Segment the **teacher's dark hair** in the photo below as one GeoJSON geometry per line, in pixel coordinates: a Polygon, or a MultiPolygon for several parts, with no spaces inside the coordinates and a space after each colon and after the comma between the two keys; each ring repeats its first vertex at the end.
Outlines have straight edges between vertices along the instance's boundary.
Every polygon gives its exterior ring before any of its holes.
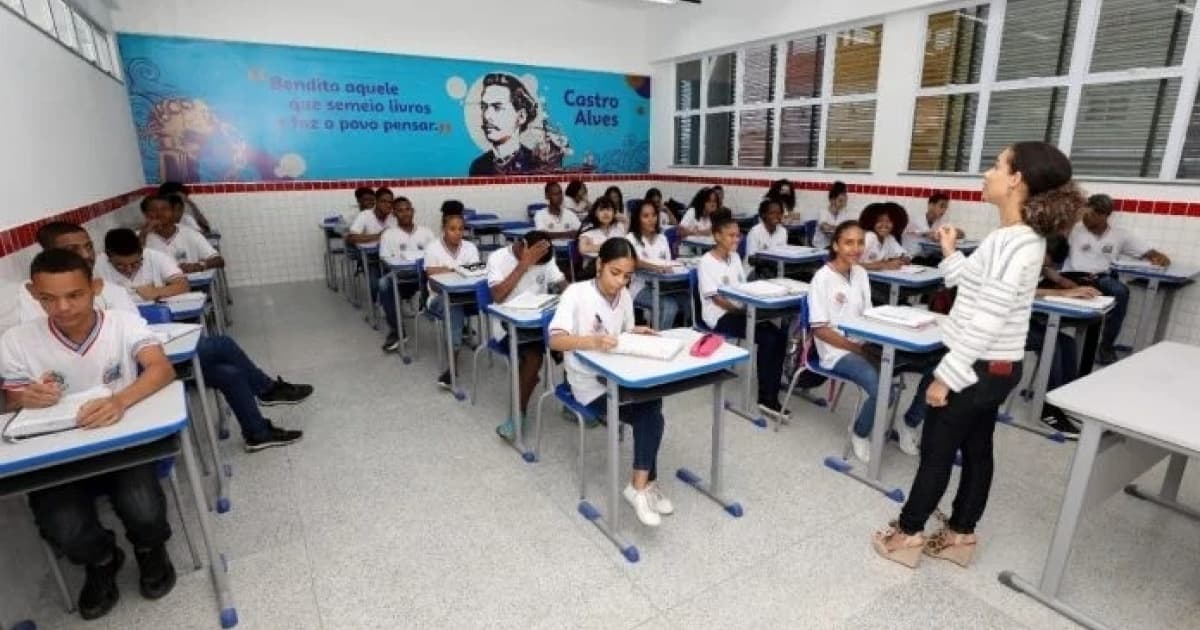
{"type": "Polygon", "coordinates": [[[605,241],[601,246],[598,252],[597,256],[599,264],[603,265],[615,260],[625,258],[632,258],[636,263],[637,257],[636,251],[631,243],[626,238],[614,237],[605,241]]]}
{"type": "Polygon", "coordinates": [[[1075,223],[1086,204],[1084,197],[1073,181],[1073,170],[1070,160],[1056,147],[1046,142],[1032,141],[1015,143],[1009,147],[1011,172],[1020,173],[1028,191],[1028,196],[1021,207],[1022,220],[1039,234],[1045,236],[1061,233],[1075,223]]]}
{"type": "Polygon", "coordinates": [[[482,79],[482,89],[492,86],[506,87],[510,93],[510,101],[515,109],[526,114],[525,119],[520,126],[520,131],[525,131],[537,116],[538,112],[538,103],[523,83],[515,76],[504,73],[489,73],[482,79]]]}

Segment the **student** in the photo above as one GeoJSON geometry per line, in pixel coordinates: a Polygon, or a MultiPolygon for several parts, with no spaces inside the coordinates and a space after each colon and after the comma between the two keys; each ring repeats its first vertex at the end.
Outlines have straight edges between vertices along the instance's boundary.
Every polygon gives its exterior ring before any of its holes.
{"type": "Polygon", "coordinates": [[[562,189],[557,182],[548,182],[544,187],[544,191],[547,207],[536,212],[533,219],[534,229],[546,233],[550,239],[574,238],[580,226],[580,220],[573,211],[565,211],[563,206],[564,200],[562,189]]]}
{"type": "Polygon", "coordinates": [[[379,242],[383,232],[389,228],[397,226],[396,216],[393,212],[393,204],[394,196],[391,190],[385,187],[381,187],[374,193],[374,203],[371,207],[365,208],[356,215],[345,237],[346,243],[353,245],[370,244],[379,242]]]}
{"type": "Polygon", "coordinates": [[[775,198],[766,198],[760,202],[758,210],[759,222],[752,227],[747,235],[746,253],[747,263],[756,253],[787,245],[788,241],[788,231],[781,226],[784,210],[782,202],[775,198]]]}
{"type": "Polygon", "coordinates": [[[1118,360],[1113,346],[1119,334],[1128,308],[1129,290],[1110,269],[1120,256],[1128,256],[1149,261],[1156,266],[1170,266],[1170,259],[1164,254],[1150,247],[1126,230],[1110,225],[1109,219],[1114,209],[1113,198],[1103,194],[1089,196],[1081,221],[1072,228],[1068,237],[1070,252],[1063,268],[1063,275],[1077,284],[1096,287],[1104,294],[1115,298],[1114,307],[1106,316],[1097,358],[1100,363],[1109,364],[1118,360]]]}
{"type": "Polygon", "coordinates": [[[188,292],[189,286],[186,276],[172,257],[158,251],[144,248],[137,234],[132,229],[119,228],[108,231],[104,238],[105,255],[95,260],[94,273],[107,284],[125,288],[138,303],[148,303],[188,292]]]}
{"type": "Polygon", "coordinates": [[[621,189],[616,186],[610,186],[605,190],[604,197],[611,201],[616,213],[616,220],[622,224],[623,228],[628,227],[629,219],[625,202],[621,189]]]}
{"type": "Polygon", "coordinates": [[[643,197],[643,201],[648,201],[654,204],[659,217],[659,224],[663,229],[677,224],[678,222],[675,216],[668,207],[664,205],[662,194],[660,190],[656,188],[649,188],[643,197]]]}
{"type": "Polygon", "coordinates": [[[725,191],[722,185],[714,185],[711,190],[716,194],[718,207],[717,209],[721,211],[726,211],[732,213],[732,210],[725,205],[725,191]]]}
{"type": "Polygon", "coordinates": [[[577,219],[582,219],[587,213],[591,205],[588,198],[588,190],[585,184],[580,180],[571,180],[568,184],[565,193],[565,199],[563,202],[563,208],[575,215],[577,219]]]}
{"type": "MultiPolygon", "coordinates": [[[[563,288],[566,284],[565,276],[555,263],[553,248],[549,236],[544,232],[535,229],[515,241],[509,246],[491,253],[487,261],[487,280],[493,302],[504,304],[523,294],[546,294],[563,288]]],[[[525,417],[529,398],[538,383],[545,347],[542,339],[521,343],[519,350],[519,406],[522,422],[525,417]]],[[[505,327],[498,321],[493,321],[491,334],[494,339],[507,348],[508,340],[505,327]]],[[[515,434],[514,418],[509,418],[495,430],[501,437],[511,441],[515,434]]]]}
{"type": "Polygon", "coordinates": [[[978,541],[974,530],[986,507],[993,474],[993,434],[1000,405],[1020,381],[1025,343],[1034,296],[1045,254],[1045,237],[1060,232],[1071,223],[1084,202],[1072,181],[1071,161],[1050,143],[1019,142],[1004,149],[984,176],[983,198],[998,207],[1001,227],[987,235],[970,259],[956,250],[957,232],[950,226],[942,226],[939,235],[947,286],[958,286],[957,297],[948,317],[939,324],[947,351],[935,371],[935,378],[925,393],[929,407],[922,438],[920,464],[899,519],[874,536],[873,547],[882,556],[914,568],[923,553],[967,566],[978,541]],[[945,526],[926,540],[922,530],[944,495],[958,452],[961,456],[961,473],[952,513],[945,526]]]}
{"type": "MultiPolygon", "coordinates": [[[[926,211],[922,213],[918,212],[907,214],[907,225],[903,232],[903,244],[911,259],[916,259],[923,256],[921,242],[937,241],[937,233],[941,226],[945,223],[949,205],[949,197],[945,192],[936,191],[928,198],[926,211]]],[[[963,230],[956,228],[959,240],[965,237],[963,230]]],[[[935,264],[939,258],[929,261],[935,264]]]]}
{"type": "Polygon", "coordinates": [[[177,225],[175,216],[168,199],[156,194],[145,197],[139,206],[146,221],[138,234],[146,247],[171,256],[185,273],[190,273],[225,267],[225,262],[221,256],[202,234],[188,228],[177,225]]]}
{"type": "Polygon", "coordinates": [[[185,212],[185,200],[183,196],[179,194],[172,194],[166,196],[171,207],[173,220],[181,227],[190,229],[206,235],[208,231],[203,229],[192,215],[185,212]]]}
{"type": "MultiPolygon", "coordinates": [[[[176,376],[157,338],[138,317],[125,312],[96,310],[94,304],[103,282],[93,278],[91,268],[83,258],[67,250],[55,249],[40,252],[32,262],[27,290],[45,310],[49,320],[24,323],[7,331],[0,340],[0,372],[9,410],[51,407],[64,396],[104,385],[112,394],[83,403],[78,412],[77,423],[84,431],[118,424],[128,409],[169,384],[176,376]]],[[[79,614],[88,621],[108,614],[120,598],[116,577],[125,561],[125,554],[116,544],[114,534],[101,525],[95,505],[97,495],[106,494],[124,527],[139,567],[139,590],[146,599],[161,599],[175,586],[176,573],[165,547],[171,533],[155,463],[149,463],[29,493],[29,503],[42,536],[74,564],[85,567],[86,578],[78,599],[79,614]]]]}
{"type": "MultiPolygon", "coordinates": [[[[746,282],[746,273],[736,249],[741,235],[737,224],[729,213],[721,212],[712,218],[712,232],[715,242],[715,247],[701,257],[698,267],[698,286],[702,302],[701,315],[706,325],[723,336],[745,338],[748,325],[745,310],[741,304],[717,294],[721,286],[734,286],[746,282]]],[[[790,412],[782,407],[778,398],[783,361],[786,348],[786,334],[772,322],[761,321],[756,324],[758,395],[758,407],[765,412],[778,416],[790,417],[790,412]]]]}
{"type": "MultiPolygon", "coordinates": [[[[837,328],[842,321],[861,316],[871,305],[871,288],[867,272],[860,263],[865,251],[865,232],[855,220],[842,222],[835,230],[829,250],[830,261],[814,274],[808,293],[811,326],[822,367],[854,383],[864,390],[865,396],[850,432],[852,451],[860,461],[869,462],[871,448],[870,439],[875,417],[876,396],[879,386],[879,348],[843,334],[837,328]]],[[[910,406],[901,422],[895,424],[901,450],[910,455],[918,455],[919,427],[925,415],[925,391],[932,379],[932,371],[940,355],[897,357],[897,363],[906,362],[906,367],[897,367],[898,371],[915,371],[923,374],[910,406]]]]}
{"type": "MultiPolygon", "coordinates": [[[[415,225],[414,218],[415,212],[411,202],[405,197],[397,197],[392,205],[396,226],[387,228],[380,236],[379,256],[384,263],[395,264],[424,258],[427,246],[435,240],[432,231],[425,227],[415,225]]],[[[378,299],[385,313],[385,317],[389,330],[382,349],[386,352],[395,352],[400,346],[400,332],[403,327],[398,317],[390,277],[384,275],[377,282],[378,299]]],[[[418,291],[420,287],[413,283],[399,285],[399,295],[402,300],[410,300],[418,291]]]]}
{"type": "Polygon", "coordinates": [[[189,224],[194,223],[201,232],[207,235],[212,232],[210,223],[191,198],[189,190],[183,183],[170,181],[159,185],[158,194],[168,197],[175,195],[179,195],[184,202],[188,218],[192,220],[189,224]]]}
{"type": "MultiPolygon", "coordinates": [[[[603,418],[607,411],[606,390],[597,373],[576,357],[576,350],[608,351],[617,346],[617,338],[621,333],[654,334],[651,330],[635,325],[632,298],[626,286],[635,275],[638,259],[632,244],[622,238],[605,241],[598,253],[598,271],[594,280],[575,283],[567,288],[561,297],[549,328],[551,349],[565,353],[564,372],[573,397],[603,418]]],[[[633,459],[631,479],[622,494],[644,526],[656,527],[661,524],[661,515],[673,514],[674,509],[657,484],[657,458],[665,427],[661,398],[624,404],[619,407],[619,421],[631,424],[633,431],[633,459]]]]}
{"type": "Polygon", "coordinates": [[[712,216],[717,210],[719,206],[718,195],[710,188],[701,188],[693,198],[692,203],[680,221],[678,231],[681,239],[693,236],[706,236],[712,233],[712,216]]]}
{"type": "Polygon", "coordinates": [[[612,201],[607,197],[602,197],[595,202],[579,230],[578,241],[578,250],[584,254],[596,254],[606,240],[623,236],[626,231],[621,223],[617,221],[616,209],[612,201]]]}
{"type": "MultiPolygon", "coordinates": [[[[644,199],[626,237],[633,246],[637,255],[637,265],[638,269],[662,270],[671,266],[671,255],[670,246],[665,235],[661,234],[658,209],[650,199],[644,199]]],[[[677,314],[687,308],[687,295],[679,293],[669,293],[660,296],[659,317],[658,322],[650,322],[660,330],[673,328],[677,314]]],[[[634,274],[630,284],[630,294],[634,296],[635,307],[653,310],[653,290],[644,278],[634,274]]]]}
{"type": "MultiPolygon", "coordinates": [[[[53,221],[42,226],[35,235],[35,239],[44,250],[53,249],[66,249],[83,257],[90,263],[95,262],[96,256],[90,235],[79,225],[61,221],[53,221]]],[[[138,312],[129,291],[117,284],[103,282],[100,292],[96,295],[95,307],[101,310],[117,310],[134,313],[138,312]]],[[[30,321],[44,319],[47,313],[28,291],[17,291],[19,307],[19,321],[23,323],[30,321]]]]}
{"type": "Polygon", "coordinates": [[[830,187],[828,193],[828,206],[820,214],[817,227],[813,237],[813,246],[819,248],[828,248],[831,243],[831,236],[834,230],[845,218],[843,214],[848,202],[847,188],[846,184],[840,181],[835,181],[830,187]]]}
{"type": "Polygon", "coordinates": [[[359,212],[370,210],[374,208],[376,200],[375,191],[368,187],[357,187],[354,194],[356,201],[355,218],[359,212]]]}
{"type": "Polygon", "coordinates": [[[790,181],[786,179],[772,181],[765,196],[763,197],[777,199],[783,206],[785,217],[792,217],[795,211],[796,201],[794,187],[790,181]]]}
{"type": "MultiPolygon", "coordinates": [[[[424,262],[426,275],[430,276],[454,271],[456,267],[478,263],[481,257],[475,244],[462,238],[465,232],[465,219],[463,215],[463,203],[453,200],[448,200],[442,204],[442,235],[430,243],[426,249],[424,262]]],[[[462,332],[464,327],[466,312],[462,306],[452,306],[449,313],[453,347],[457,353],[462,345],[462,332]]],[[[440,316],[446,316],[440,293],[435,292],[430,295],[427,305],[429,311],[440,316]]],[[[448,369],[437,380],[438,385],[444,389],[450,389],[451,379],[448,369]]],[[[455,366],[460,365],[456,359],[455,366]]]]}
{"type": "Polygon", "coordinates": [[[861,229],[865,231],[865,243],[861,261],[862,267],[869,271],[898,269],[909,263],[908,253],[896,239],[895,234],[903,231],[907,221],[906,215],[902,207],[893,202],[871,203],[862,212],[859,221],[861,229]]]}

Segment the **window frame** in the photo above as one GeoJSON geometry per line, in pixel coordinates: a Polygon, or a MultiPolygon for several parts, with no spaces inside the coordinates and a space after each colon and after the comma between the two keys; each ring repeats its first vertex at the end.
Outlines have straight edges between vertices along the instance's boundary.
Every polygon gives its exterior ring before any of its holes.
{"type": "Polygon", "coordinates": [[[120,84],[124,84],[123,74],[120,69],[120,58],[114,33],[102,27],[71,0],[64,0],[67,10],[69,24],[64,27],[72,30],[69,43],[59,32],[59,25],[54,19],[54,9],[50,0],[17,0],[17,6],[12,6],[7,3],[0,3],[0,10],[11,12],[18,18],[103,74],[120,84]],[[91,31],[94,53],[94,58],[89,58],[83,53],[81,41],[77,31],[76,20],[81,21],[91,31]],[[47,15],[51,16],[51,26],[45,29],[28,15],[28,5],[32,3],[37,3],[45,8],[47,15]],[[100,64],[100,48],[95,40],[104,39],[109,51],[108,68],[100,64]]]}

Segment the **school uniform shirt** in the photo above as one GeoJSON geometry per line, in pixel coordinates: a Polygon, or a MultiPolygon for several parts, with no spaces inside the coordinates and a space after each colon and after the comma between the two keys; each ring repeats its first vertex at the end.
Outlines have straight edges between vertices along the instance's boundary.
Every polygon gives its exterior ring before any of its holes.
{"type": "Polygon", "coordinates": [[[947,352],[935,370],[934,375],[956,393],[978,382],[973,367],[976,360],[1022,362],[1034,297],[1045,255],[1045,240],[1027,225],[1020,224],[996,230],[989,234],[969,258],[957,251],[939,264],[946,286],[959,288],[950,315],[940,325],[947,352]]]}
{"type": "MultiPolygon", "coordinates": [[[[539,265],[534,265],[527,269],[502,304],[506,303],[523,294],[550,294],[550,289],[563,281],[565,277],[552,257],[550,261],[539,265]]],[[[493,287],[503,282],[518,266],[518,261],[510,246],[491,253],[487,261],[487,282],[489,287],[493,287]]],[[[501,340],[505,334],[505,327],[497,320],[492,320],[492,335],[495,340],[501,340]]]]}
{"type": "Polygon", "coordinates": [[[760,221],[748,231],[745,255],[747,259],[760,252],[766,251],[776,247],[788,245],[788,230],[781,225],[776,226],[774,233],[768,231],[764,224],[760,221]]]}
{"type": "Polygon", "coordinates": [[[1126,230],[1110,225],[1103,235],[1097,236],[1089,230],[1081,223],[1077,223],[1072,229],[1068,237],[1069,255],[1062,270],[1068,272],[1107,273],[1114,262],[1122,255],[1140,258],[1152,249],[1126,230]]]}
{"type": "MultiPolygon", "coordinates": [[[[859,316],[871,305],[871,288],[867,271],[860,265],[853,265],[847,278],[830,265],[826,264],[815,273],[809,286],[808,299],[811,327],[829,327],[837,331],[837,326],[848,319],[859,316]]],[[[848,355],[850,351],[833,346],[816,337],[815,342],[820,359],[820,366],[825,369],[832,369],[840,359],[848,355]]]]}
{"type": "Polygon", "coordinates": [[[822,224],[827,224],[835,227],[840,223],[845,220],[845,210],[843,210],[835,216],[829,208],[826,208],[821,211],[817,220],[818,222],[813,237],[813,246],[821,249],[828,248],[831,243],[831,234],[823,231],[821,227],[822,224]]]}
{"type": "MultiPolygon", "coordinates": [[[[480,262],[480,255],[475,244],[466,240],[461,240],[457,249],[452,252],[446,245],[443,239],[439,237],[434,239],[425,249],[424,267],[428,269],[433,268],[451,268],[480,262]]],[[[438,292],[431,291],[426,304],[430,304],[438,296],[438,292]]]]}
{"type": "Polygon", "coordinates": [[[872,231],[865,235],[865,245],[862,258],[864,262],[872,263],[906,256],[907,252],[894,237],[890,234],[881,242],[877,234],[872,231]]]}
{"type": "MultiPolygon", "coordinates": [[[[140,318],[140,314],[127,289],[117,284],[105,281],[101,292],[94,300],[95,308],[99,310],[118,311],[134,314],[140,318]]],[[[18,290],[19,314],[19,321],[23,323],[47,319],[47,313],[23,285],[18,290]]]]}
{"type": "Polygon", "coordinates": [[[361,235],[379,235],[389,228],[399,227],[396,219],[395,215],[389,213],[382,222],[378,217],[373,209],[358,212],[351,224],[349,230],[350,234],[361,235]]]}
{"type": "Polygon", "coordinates": [[[695,208],[689,208],[680,221],[678,225],[694,232],[698,230],[705,234],[711,232],[711,224],[709,216],[701,219],[696,218],[698,214],[695,208]]]}
{"type": "Polygon", "coordinates": [[[9,330],[0,339],[0,375],[5,390],[20,390],[39,380],[46,374],[61,385],[64,394],[72,394],[103,385],[115,393],[136,381],[138,371],[137,354],[144,349],[161,343],[140,317],[126,312],[98,310],[94,328],[80,345],[74,344],[47,319],[25,323],[9,330]]]}
{"type": "Polygon", "coordinates": [[[414,226],[411,232],[397,226],[386,229],[381,235],[379,253],[382,260],[390,263],[408,261],[413,261],[424,258],[426,248],[435,238],[431,230],[422,226],[414,226]]]}
{"type": "Polygon", "coordinates": [[[153,231],[146,236],[145,249],[151,249],[164,253],[171,257],[178,263],[199,263],[218,255],[216,250],[200,232],[181,226],[177,225],[175,233],[169,238],[164,238],[153,231]]]}
{"type": "Polygon", "coordinates": [[[547,209],[542,209],[536,212],[534,216],[534,225],[536,230],[554,233],[573,231],[577,231],[581,226],[579,218],[571,211],[563,207],[558,215],[553,214],[547,209]]]}
{"type": "Polygon", "coordinates": [[[590,229],[580,235],[580,240],[585,239],[595,245],[601,245],[610,238],[620,238],[625,232],[624,226],[615,222],[607,228],[596,228],[590,229]]]}
{"type": "Polygon", "coordinates": [[[578,203],[573,199],[569,197],[564,197],[562,207],[563,210],[572,214],[576,215],[577,219],[587,215],[590,205],[590,203],[586,199],[578,203]]]}
{"type": "Polygon", "coordinates": [[[928,223],[927,213],[922,212],[909,214],[909,221],[904,232],[904,247],[910,257],[915,257],[921,255],[922,249],[920,244],[922,240],[929,240],[926,235],[939,229],[946,221],[946,214],[932,224],[928,223]]]}
{"type": "Polygon", "coordinates": [[[94,267],[94,274],[100,277],[105,283],[105,287],[111,286],[124,288],[130,299],[138,303],[145,302],[133,289],[144,286],[163,287],[175,279],[186,276],[171,256],[149,249],[143,249],[142,265],[132,277],[127,276],[116,269],[105,255],[100,255],[94,267]]]}
{"type": "MultiPolygon", "coordinates": [[[[665,235],[660,233],[649,237],[644,237],[641,242],[632,232],[625,237],[633,246],[639,260],[664,265],[672,260],[669,242],[665,235]]],[[[629,291],[635,298],[647,286],[647,280],[636,273],[630,281],[629,291]]]]}
{"type": "Polygon", "coordinates": [[[710,250],[701,257],[697,270],[698,278],[698,288],[702,299],[701,310],[702,318],[708,327],[715,327],[719,319],[726,314],[726,310],[714,302],[713,297],[717,295],[718,289],[724,286],[734,286],[744,283],[746,279],[746,273],[740,258],[736,252],[731,252],[727,258],[721,259],[717,257],[714,250],[710,250]]]}
{"type": "MultiPolygon", "coordinates": [[[[614,301],[602,295],[594,280],[571,284],[559,298],[555,313],[549,325],[550,334],[563,333],[574,335],[607,335],[615,337],[622,333],[631,331],[634,325],[633,300],[628,290],[622,288],[614,301]]],[[[564,369],[567,381],[576,400],[584,404],[590,403],[606,393],[605,386],[599,381],[597,373],[583,364],[576,356],[576,352],[570,351],[564,355],[564,369]]]]}

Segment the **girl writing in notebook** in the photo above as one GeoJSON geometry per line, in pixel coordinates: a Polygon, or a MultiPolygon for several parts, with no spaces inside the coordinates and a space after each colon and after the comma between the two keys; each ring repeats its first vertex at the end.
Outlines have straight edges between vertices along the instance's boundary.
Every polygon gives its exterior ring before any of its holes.
{"type": "Polygon", "coordinates": [[[864,248],[861,263],[863,267],[869,271],[890,270],[899,269],[909,263],[908,253],[901,245],[895,235],[903,232],[907,224],[907,216],[903,208],[894,202],[869,204],[860,215],[859,223],[865,233],[864,248]]]}
{"type": "MultiPolygon", "coordinates": [[[[810,285],[808,297],[811,327],[822,368],[861,387],[865,395],[857,416],[850,428],[850,438],[853,454],[861,461],[868,462],[870,455],[870,438],[875,416],[875,397],[879,387],[879,348],[843,334],[837,326],[844,321],[860,318],[871,305],[871,289],[867,272],[860,263],[865,247],[864,231],[856,221],[841,222],[835,229],[829,255],[829,262],[816,272],[810,285]]],[[[918,454],[919,435],[918,428],[925,415],[925,391],[932,379],[932,369],[940,355],[920,355],[908,356],[897,353],[897,371],[920,371],[922,377],[910,406],[902,421],[896,425],[901,450],[910,455],[918,454]]]]}
{"type": "MultiPolygon", "coordinates": [[[[665,271],[672,266],[670,245],[666,236],[662,234],[659,218],[659,211],[653,201],[647,199],[642,202],[626,237],[636,251],[638,268],[653,271],[665,271]]],[[[687,308],[687,294],[676,292],[660,295],[658,322],[650,322],[660,330],[673,328],[677,314],[687,308]]],[[[630,292],[634,297],[634,303],[636,307],[653,310],[653,289],[643,277],[636,275],[631,279],[630,292]]]]}
{"type": "MultiPolygon", "coordinates": [[[[566,379],[575,399],[587,405],[594,413],[603,416],[607,409],[606,390],[595,371],[586,366],[575,354],[579,350],[607,351],[616,348],[620,333],[654,334],[650,329],[634,326],[633,299],[626,287],[636,270],[638,261],[633,245],[625,239],[610,239],[603,244],[598,253],[598,267],[595,279],[570,285],[561,296],[549,328],[551,349],[565,353],[564,364],[566,379]]],[[[620,419],[633,427],[634,452],[631,481],[622,494],[643,524],[653,527],[661,524],[661,515],[673,513],[673,505],[663,494],[656,481],[657,457],[665,426],[661,399],[624,404],[620,408],[620,419]]]]}

